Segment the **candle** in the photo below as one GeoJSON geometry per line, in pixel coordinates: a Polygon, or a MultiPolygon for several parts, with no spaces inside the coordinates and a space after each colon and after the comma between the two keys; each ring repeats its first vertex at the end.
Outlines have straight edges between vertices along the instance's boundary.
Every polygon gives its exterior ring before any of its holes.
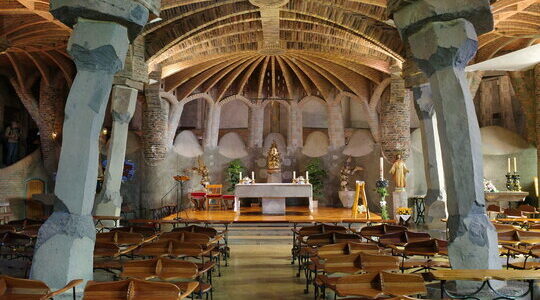
{"type": "Polygon", "coordinates": [[[384,161],[383,157],[380,157],[380,179],[383,179],[384,177],[384,161]]]}
{"type": "Polygon", "coordinates": [[[293,178],[295,181],[296,177],[296,171],[293,171],[293,178]]]}
{"type": "Polygon", "coordinates": [[[514,166],[514,172],[517,173],[517,158],[515,157],[513,158],[514,166]]]}
{"type": "Polygon", "coordinates": [[[534,177],[534,181],[535,193],[538,198],[539,195],[539,182],[538,177],[534,177]]]}
{"type": "Polygon", "coordinates": [[[251,176],[252,177],[252,181],[256,180],[255,179],[255,173],[253,170],[251,176]]]}
{"type": "Polygon", "coordinates": [[[507,173],[511,173],[511,158],[508,158],[507,167],[507,173]]]}
{"type": "Polygon", "coordinates": [[[239,182],[241,182],[243,178],[242,175],[243,175],[242,172],[239,172],[239,182]]]}
{"type": "Polygon", "coordinates": [[[306,171],[306,181],[309,182],[309,173],[310,172],[306,171]]]}

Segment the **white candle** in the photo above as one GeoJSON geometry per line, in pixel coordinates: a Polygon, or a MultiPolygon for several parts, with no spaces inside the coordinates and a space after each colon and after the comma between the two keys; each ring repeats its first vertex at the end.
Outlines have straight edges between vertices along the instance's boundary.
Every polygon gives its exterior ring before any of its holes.
{"type": "Polygon", "coordinates": [[[380,179],[383,179],[384,177],[384,161],[383,157],[380,157],[380,179]]]}
{"type": "Polygon", "coordinates": [[[239,172],[239,180],[241,183],[242,179],[242,174],[243,176],[242,172],[239,172]]]}
{"type": "Polygon", "coordinates": [[[293,178],[295,181],[296,177],[296,171],[293,171],[293,178]]]}
{"type": "Polygon", "coordinates": [[[309,182],[309,173],[310,172],[306,171],[306,181],[309,182]]]}
{"type": "Polygon", "coordinates": [[[511,158],[508,158],[507,167],[507,172],[510,173],[511,171],[511,158]]]}
{"type": "Polygon", "coordinates": [[[254,182],[255,178],[255,173],[253,170],[251,176],[252,174],[252,179],[254,182]]]}
{"type": "Polygon", "coordinates": [[[514,172],[517,173],[517,158],[515,157],[513,158],[514,162],[514,172]]]}

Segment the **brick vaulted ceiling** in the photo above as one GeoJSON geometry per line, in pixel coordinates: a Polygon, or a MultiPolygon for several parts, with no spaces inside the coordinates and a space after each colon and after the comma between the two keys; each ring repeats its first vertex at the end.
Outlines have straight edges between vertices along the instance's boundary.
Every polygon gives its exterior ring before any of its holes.
{"type": "Polygon", "coordinates": [[[24,87],[31,77],[39,75],[47,82],[51,80],[52,76],[60,73],[70,85],[75,73],[75,67],[66,52],[66,46],[71,30],[59,21],[54,19],[49,12],[49,0],[0,0],[0,74],[16,79],[24,87]]]}
{"type": "MultiPolygon", "coordinates": [[[[386,0],[162,0],[161,21],[148,24],[143,33],[146,41],[146,55],[150,66],[161,64],[167,90],[177,89],[180,99],[196,92],[211,91],[217,99],[239,93],[258,98],[289,98],[312,94],[324,96],[332,90],[341,90],[357,93],[359,79],[377,84],[388,76],[389,66],[394,62],[402,62],[405,55],[402,42],[394,26],[386,17],[386,0]]],[[[0,5],[0,70],[4,75],[15,76],[21,81],[29,74],[39,74],[46,78],[58,71],[70,82],[75,70],[64,49],[71,31],[48,14],[49,0],[1,0],[0,5]]],[[[540,30],[540,0],[491,0],[496,26],[495,30],[479,37],[479,50],[475,62],[479,62],[538,43],[540,30]]]]}

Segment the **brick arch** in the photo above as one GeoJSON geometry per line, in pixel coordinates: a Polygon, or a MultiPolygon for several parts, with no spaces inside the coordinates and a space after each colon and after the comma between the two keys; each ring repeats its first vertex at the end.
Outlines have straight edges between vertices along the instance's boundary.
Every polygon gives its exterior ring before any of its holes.
{"type": "Polygon", "coordinates": [[[328,103],[325,100],[317,96],[309,95],[311,96],[307,96],[300,100],[298,105],[300,109],[302,109],[304,105],[308,102],[312,100],[318,101],[322,101],[322,103],[326,105],[328,103]]]}
{"type": "Polygon", "coordinates": [[[199,99],[203,99],[207,101],[210,105],[214,105],[215,104],[214,100],[209,94],[205,93],[197,93],[199,94],[194,94],[188,97],[181,100],[179,104],[184,105],[192,101],[199,99]]]}
{"type": "Polygon", "coordinates": [[[289,112],[290,108],[290,104],[287,101],[283,100],[267,100],[262,102],[262,106],[260,106],[264,109],[270,102],[274,101],[284,105],[287,109],[289,112]]]}
{"type": "Polygon", "coordinates": [[[254,107],[255,105],[247,98],[241,95],[235,95],[225,98],[217,103],[220,107],[222,107],[227,104],[235,100],[240,101],[246,104],[250,109],[254,107]]]}

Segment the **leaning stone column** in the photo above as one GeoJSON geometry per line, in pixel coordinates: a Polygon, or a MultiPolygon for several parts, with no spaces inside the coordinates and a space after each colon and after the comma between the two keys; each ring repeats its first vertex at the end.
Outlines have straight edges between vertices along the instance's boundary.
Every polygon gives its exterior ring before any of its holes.
{"type": "Polygon", "coordinates": [[[120,216],[122,201],[120,190],[122,180],[124,164],[129,123],[134,113],[137,101],[138,90],[136,89],[120,85],[113,86],[111,110],[113,121],[112,134],[109,142],[107,167],[105,172],[103,188],[96,202],[95,211],[94,215],[111,216],[120,216]]]}
{"type": "Polygon", "coordinates": [[[437,124],[437,117],[433,107],[434,105],[432,98],[431,88],[429,84],[412,87],[416,111],[420,121],[420,128],[422,135],[422,143],[424,162],[424,167],[427,186],[427,193],[425,198],[426,212],[426,223],[431,227],[445,227],[440,220],[447,217],[446,206],[446,194],[444,180],[444,173],[442,155],[437,124]]]}
{"type": "Polygon", "coordinates": [[[148,8],[137,2],[132,1],[66,0],[52,0],[50,4],[52,15],[74,28],[68,44],[68,51],[73,58],[78,70],[66,103],[63,133],[63,144],[60,157],[55,193],[58,199],[55,205],[55,211],[41,228],[37,239],[30,278],[42,280],[54,289],[62,287],[72,279],[92,280],[93,274],[93,252],[95,237],[95,229],[91,213],[94,201],[97,176],[98,138],[102,125],[114,74],[122,69],[129,42],[128,36],[135,37],[148,19],[148,8]],[[104,20],[92,20],[92,18],[101,18],[104,20]]]}
{"type": "Polygon", "coordinates": [[[290,154],[294,152],[303,146],[303,139],[302,135],[303,133],[303,129],[302,124],[303,126],[302,112],[298,105],[298,103],[293,101],[291,104],[289,112],[290,112],[288,123],[289,127],[288,136],[289,141],[288,145],[290,154]]]}
{"type": "Polygon", "coordinates": [[[462,0],[443,3],[437,0],[389,0],[388,7],[405,42],[409,43],[413,55],[420,69],[428,76],[431,86],[435,110],[437,114],[443,161],[448,200],[449,256],[454,269],[499,269],[501,265],[498,258],[497,235],[486,214],[483,187],[483,160],[481,150],[480,132],[468,83],[466,79],[464,68],[477,51],[477,38],[475,30],[482,33],[493,29],[493,21],[488,0],[462,0]]]}
{"type": "Polygon", "coordinates": [[[206,132],[204,142],[205,150],[212,150],[217,148],[219,135],[220,122],[221,106],[217,103],[213,103],[209,109],[209,112],[207,122],[206,132]]]}

